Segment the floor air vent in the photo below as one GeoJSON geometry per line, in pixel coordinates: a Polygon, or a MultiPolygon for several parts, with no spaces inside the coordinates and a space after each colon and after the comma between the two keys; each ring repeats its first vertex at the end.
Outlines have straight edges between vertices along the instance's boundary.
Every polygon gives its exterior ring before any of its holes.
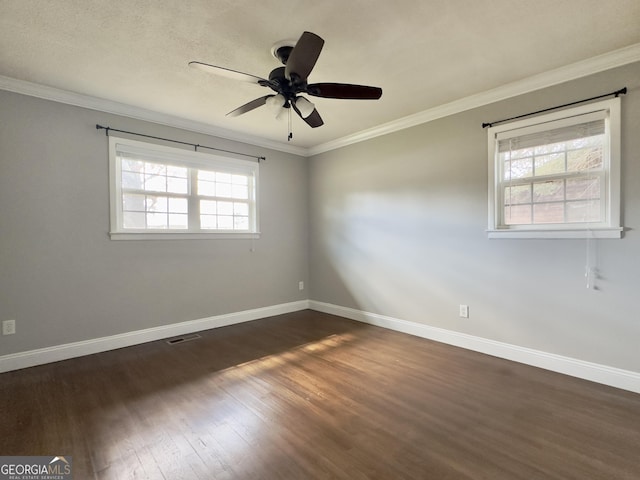
{"type": "Polygon", "coordinates": [[[199,338],[201,338],[201,336],[197,334],[193,334],[185,336],[177,337],[166,340],[166,344],[173,345],[186,342],[189,341],[195,340],[199,338]]]}

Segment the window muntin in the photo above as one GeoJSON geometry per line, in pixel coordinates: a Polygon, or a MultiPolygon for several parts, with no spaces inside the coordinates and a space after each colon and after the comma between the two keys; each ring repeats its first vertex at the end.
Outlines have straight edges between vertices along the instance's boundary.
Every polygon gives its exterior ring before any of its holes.
{"type": "Polygon", "coordinates": [[[252,235],[257,234],[257,211],[256,198],[258,170],[258,163],[193,152],[110,136],[110,151],[112,223],[111,238],[138,238],[146,236],[157,238],[167,238],[190,236],[200,238],[252,235]]]}
{"type": "Polygon", "coordinates": [[[583,236],[620,236],[619,207],[619,98],[614,99],[489,129],[489,237],[502,237],[516,231],[520,237],[528,236],[525,232],[534,232],[531,237],[537,237],[539,232],[546,232],[544,236],[570,237],[583,236]]]}

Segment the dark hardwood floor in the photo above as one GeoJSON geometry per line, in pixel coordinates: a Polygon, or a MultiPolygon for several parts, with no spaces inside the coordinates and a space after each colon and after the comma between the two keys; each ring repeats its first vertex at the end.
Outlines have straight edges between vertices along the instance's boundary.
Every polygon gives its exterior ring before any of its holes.
{"type": "Polygon", "coordinates": [[[640,479],[640,395],[600,385],[317,312],[304,311],[204,332],[200,339],[171,346],[162,341],[8,373],[0,374],[0,455],[72,455],[75,479],[296,479],[431,479],[544,480],[640,479]]]}

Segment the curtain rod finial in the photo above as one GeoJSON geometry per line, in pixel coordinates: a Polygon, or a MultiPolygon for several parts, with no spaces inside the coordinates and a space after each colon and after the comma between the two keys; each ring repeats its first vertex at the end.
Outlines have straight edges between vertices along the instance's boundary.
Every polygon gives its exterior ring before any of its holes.
{"type": "Polygon", "coordinates": [[[102,129],[106,130],[105,131],[106,136],[109,136],[109,133],[110,127],[105,127],[99,124],[96,124],[96,128],[97,130],[102,129]]]}
{"type": "Polygon", "coordinates": [[[615,93],[615,97],[617,97],[622,94],[622,95],[627,94],[627,87],[624,87],[616,92],[615,93]]]}

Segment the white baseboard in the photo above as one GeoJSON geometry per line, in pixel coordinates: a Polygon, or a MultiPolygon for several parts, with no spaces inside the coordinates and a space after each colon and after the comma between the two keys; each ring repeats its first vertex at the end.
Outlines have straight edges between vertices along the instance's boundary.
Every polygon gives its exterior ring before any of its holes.
{"type": "Polygon", "coordinates": [[[439,328],[386,316],[312,300],[299,301],[226,314],[99,338],[0,356],[0,373],[102,352],[186,334],[250,321],[271,316],[309,309],[331,314],[448,344],[498,357],[634,392],[640,394],[640,373],[580,360],[439,328]]]}
{"type": "Polygon", "coordinates": [[[308,309],[309,300],[299,301],[209,317],[120,334],[88,340],[0,356],[0,373],[34,366],[121,348],[185,334],[226,326],[272,316],[308,309]]]}
{"type": "Polygon", "coordinates": [[[640,373],[616,368],[532,349],[417,323],[336,305],[310,300],[309,305],[310,309],[339,316],[444,343],[552,371],[638,393],[640,393],[640,373]]]}

